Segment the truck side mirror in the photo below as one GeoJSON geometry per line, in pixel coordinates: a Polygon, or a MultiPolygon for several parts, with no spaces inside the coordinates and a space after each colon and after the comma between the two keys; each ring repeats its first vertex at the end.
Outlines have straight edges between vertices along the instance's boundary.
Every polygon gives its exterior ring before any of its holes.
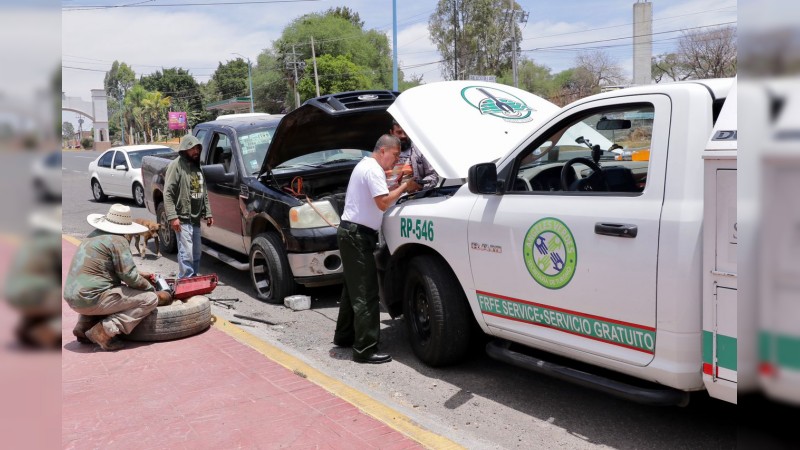
{"type": "Polygon", "coordinates": [[[235,181],[235,173],[227,173],[223,165],[224,164],[212,164],[210,165],[204,165],[201,169],[205,178],[207,182],[216,183],[231,183],[235,181]]]}
{"type": "Polygon", "coordinates": [[[470,191],[475,194],[498,194],[498,183],[496,166],[492,163],[480,163],[469,168],[468,175],[468,187],[470,191]]]}

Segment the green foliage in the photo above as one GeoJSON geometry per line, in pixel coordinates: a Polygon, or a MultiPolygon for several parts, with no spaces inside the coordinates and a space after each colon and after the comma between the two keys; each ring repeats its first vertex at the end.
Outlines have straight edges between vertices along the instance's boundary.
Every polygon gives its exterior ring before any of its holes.
{"type": "Polygon", "coordinates": [[[74,125],[70,122],[65,120],[62,124],[62,138],[65,140],[71,139],[75,134],[75,132],[74,125]]]}
{"type": "Polygon", "coordinates": [[[364,22],[360,17],[358,13],[346,6],[342,7],[329,8],[325,13],[326,16],[332,16],[342,18],[348,21],[359,28],[363,29],[364,22]]]}
{"type": "Polygon", "coordinates": [[[104,87],[109,98],[113,98],[118,100],[123,98],[127,95],[128,90],[132,88],[135,82],[135,74],[131,67],[124,62],[120,63],[115,60],[112,64],[111,70],[106,73],[104,80],[104,87]]]}
{"type": "MultiPolygon", "coordinates": [[[[558,86],[552,73],[550,68],[544,65],[537,64],[532,60],[526,58],[518,61],[518,84],[519,88],[537,95],[544,98],[548,98],[556,94],[558,90],[558,86]]],[[[513,70],[509,68],[503,72],[502,76],[498,77],[498,82],[508,85],[513,85],[513,70]]]]}
{"type": "Polygon", "coordinates": [[[411,80],[406,80],[401,70],[398,74],[399,81],[398,82],[398,88],[400,92],[407,90],[413,87],[421,85],[423,80],[423,75],[418,75],[412,76],[411,80]]]}
{"type": "Polygon", "coordinates": [[[272,50],[266,49],[257,57],[257,64],[252,68],[253,80],[253,92],[255,104],[254,109],[259,112],[275,113],[281,113],[287,106],[293,104],[290,95],[289,88],[283,75],[283,71],[279,65],[278,59],[272,50]]]}
{"type": "Polygon", "coordinates": [[[248,64],[243,58],[238,58],[223,64],[220,62],[211,79],[214,81],[217,92],[222,99],[238,97],[249,96],[249,91],[248,64]]]}
{"type": "MultiPolygon", "coordinates": [[[[428,25],[431,40],[436,46],[446,63],[442,65],[442,74],[445,79],[465,79],[470,75],[499,75],[512,65],[512,26],[516,28],[517,45],[521,42],[521,33],[516,22],[512,21],[509,11],[509,2],[505,0],[461,0],[456,7],[452,0],[439,0],[435,12],[431,15],[428,25]]],[[[515,10],[519,11],[521,7],[514,1],[515,10]]]]}
{"type": "MultiPolygon", "coordinates": [[[[346,57],[342,55],[336,56],[324,55],[317,58],[317,62],[320,90],[320,95],[341,92],[366,89],[370,89],[369,69],[356,65],[346,57]]],[[[313,71],[309,71],[302,78],[298,87],[301,97],[301,102],[316,96],[316,92],[314,80],[313,71]]],[[[308,61],[309,66],[312,61],[308,61]]]]}
{"type": "Polygon", "coordinates": [[[83,149],[92,149],[94,143],[93,139],[89,137],[86,137],[81,140],[81,145],[83,149]]]}
{"type": "MultiPolygon", "coordinates": [[[[292,80],[294,75],[291,67],[286,68],[286,63],[292,61],[292,47],[294,46],[298,61],[306,61],[312,58],[311,45],[311,36],[315,41],[315,52],[317,57],[327,55],[335,57],[344,56],[357,66],[367,68],[365,74],[369,81],[368,87],[386,89],[392,87],[391,53],[387,35],[375,30],[365,31],[350,21],[334,14],[307,14],[292,21],[284,30],[280,38],[274,42],[274,50],[280,55],[278,59],[279,67],[283,67],[287,78],[292,80]]],[[[313,72],[312,64],[305,67],[305,72],[313,72]]]]}

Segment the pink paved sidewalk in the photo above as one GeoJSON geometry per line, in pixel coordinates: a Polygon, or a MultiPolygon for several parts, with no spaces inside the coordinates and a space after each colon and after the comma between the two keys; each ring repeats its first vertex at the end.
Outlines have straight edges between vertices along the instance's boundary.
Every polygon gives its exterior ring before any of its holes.
{"type": "MultiPolygon", "coordinates": [[[[329,393],[319,386],[297,375],[215,328],[186,339],[155,343],[131,343],[121,351],[109,353],[76,342],[71,332],[78,316],[65,305],[63,309],[62,390],[62,447],[67,448],[151,449],[156,448],[216,449],[245,448],[332,448],[351,449],[366,448],[399,449],[423,447],[386,425],[366,415],[351,404],[329,393]]],[[[64,277],[77,247],[62,239],[64,277]]]]}

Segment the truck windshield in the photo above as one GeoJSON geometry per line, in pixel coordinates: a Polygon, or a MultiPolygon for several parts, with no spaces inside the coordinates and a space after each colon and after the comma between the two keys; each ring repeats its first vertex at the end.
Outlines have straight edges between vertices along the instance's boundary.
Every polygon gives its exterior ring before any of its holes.
{"type": "Polygon", "coordinates": [[[344,163],[348,163],[360,161],[364,157],[370,155],[370,151],[354,149],[331,149],[312,153],[297,157],[284,162],[276,167],[276,169],[289,169],[301,166],[319,167],[344,163]]]}
{"type": "Polygon", "coordinates": [[[267,153],[268,148],[276,127],[265,127],[238,134],[238,142],[241,150],[243,161],[246,167],[252,174],[256,174],[262,166],[267,153]]]}

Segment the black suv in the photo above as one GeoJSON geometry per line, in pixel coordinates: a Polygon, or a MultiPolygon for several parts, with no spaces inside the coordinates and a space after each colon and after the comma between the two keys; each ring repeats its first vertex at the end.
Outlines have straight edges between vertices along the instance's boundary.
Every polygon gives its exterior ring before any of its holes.
{"type": "MultiPolygon", "coordinates": [[[[316,286],[342,282],[342,267],[334,227],[339,223],[350,175],[357,162],[370,154],[378,138],[389,130],[392,118],[386,111],[399,93],[391,91],[359,91],[323,96],[309,100],[296,110],[284,116],[263,114],[239,114],[226,116],[195,126],[193,133],[203,144],[201,158],[215,224],[211,227],[202,226],[204,251],[233,266],[249,272],[258,297],[268,302],[279,302],[296,292],[297,285],[316,286]]],[[[176,249],[174,232],[167,226],[163,205],[163,181],[169,157],[146,157],[142,168],[145,185],[146,204],[162,225],[162,245],[168,252],[176,249]]]]}

